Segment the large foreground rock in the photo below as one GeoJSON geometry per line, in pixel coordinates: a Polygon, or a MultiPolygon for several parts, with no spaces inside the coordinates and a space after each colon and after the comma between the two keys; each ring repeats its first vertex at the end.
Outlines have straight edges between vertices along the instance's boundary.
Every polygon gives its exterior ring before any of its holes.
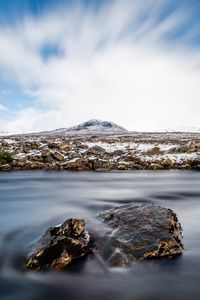
{"type": "Polygon", "coordinates": [[[74,219],[67,219],[61,226],[51,227],[45,233],[38,242],[34,251],[28,257],[25,264],[26,269],[41,270],[51,269],[54,270],[60,270],[70,263],[74,260],[83,256],[88,253],[88,246],[90,239],[89,233],[85,230],[85,224],[84,220],[74,219]]]}
{"type": "MultiPolygon", "coordinates": [[[[176,215],[172,210],[149,204],[128,204],[111,209],[101,213],[97,217],[99,221],[97,229],[91,228],[93,238],[92,242],[93,252],[102,258],[108,266],[114,266],[123,267],[128,266],[134,261],[152,258],[157,258],[165,256],[173,257],[183,252],[182,238],[183,238],[181,225],[178,220],[176,215]]],[[[69,219],[61,225],[54,227],[50,227],[38,242],[34,251],[26,260],[26,269],[43,270],[51,269],[56,270],[61,270],[74,260],[83,256],[90,252],[90,235],[85,229],[85,224],[84,220],[74,219],[69,219]]]]}
{"type": "Polygon", "coordinates": [[[118,207],[117,207],[101,213],[97,217],[102,221],[105,226],[100,234],[96,236],[95,241],[97,253],[102,257],[109,266],[128,266],[134,261],[152,258],[157,258],[167,256],[175,256],[183,252],[182,238],[183,238],[181,225],[177,218],[176,214],[172,210],[149,204],[130,204],[118,207]]]}

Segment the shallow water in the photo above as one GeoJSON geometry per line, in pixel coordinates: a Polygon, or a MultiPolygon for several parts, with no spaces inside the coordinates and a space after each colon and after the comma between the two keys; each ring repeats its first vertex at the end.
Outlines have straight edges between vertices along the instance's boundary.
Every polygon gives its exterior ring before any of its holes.
{"type": "Polygon", "coordinates": [[[200,293],[200,193],[200,172],[182,171],[146,171],[105,173],[85,172],[61,172],[26,171],[22,172],[0,173],[0,299],[24,300],[41,299],[68,299],[72,300],[87,299],[155,299],[200,299],[200,293]],[[185,251],[183,256],[170,260],[164,259],[135,263],[130,269],[108,269],[97,260],[90,257],[73,266],[65,273],[40,273],[30,272],[24,273],[19,270],[24,258],[40,235],[44,233],[47,227],[60,223],[70,217],[84,218],[90,226],[95,226],[93,216],[100,211],[118,205],[135,201],[147,201],[173,209],[177,214],[183,226],[185,251]]]}

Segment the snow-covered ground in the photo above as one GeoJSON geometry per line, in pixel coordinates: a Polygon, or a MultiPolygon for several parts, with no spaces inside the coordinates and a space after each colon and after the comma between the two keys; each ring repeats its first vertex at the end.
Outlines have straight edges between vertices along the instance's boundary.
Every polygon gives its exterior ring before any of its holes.
{"type": "Polygon", "coordinates": [[[132,169],[177,168],[200,169],[200,134],[160,133],[148,134],[150,133],[129,133],[105,134],[94,135],[92,134],[76,134],[63,137],[64,136],[24,136],[0,137],[0,151],[7,151],[13,154],[14,161],[9,168],[46,168],[57,169],[61,168],[70,169],[96,169],[100,168],[107,169],[132,169]]]}

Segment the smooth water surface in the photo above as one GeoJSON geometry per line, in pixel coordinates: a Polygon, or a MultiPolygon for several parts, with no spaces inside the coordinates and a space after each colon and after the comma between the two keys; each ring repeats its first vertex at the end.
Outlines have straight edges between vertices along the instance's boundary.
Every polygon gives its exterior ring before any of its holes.
{"type": "Polygon", "coordinates": [[[149,299],[169,299],[200,299],[200,172],[184,171],[147,171],[103,173],[91,172],[59,172],[26,171],[22,172],[0,173],[0,299],[27,300],[38,299],[67,299],[71,300],[88,299],[116,299],[149,299]],[[25,273],[20,271],[23,260],[38,239],[48,227],[62,222],[69,217],[84,218],[89,226],[96,226],[93,217],[96,213],[114,206],[135,201],[147,201],[175,210],[183,226],[185,251],[183,256],[171,260],[165,259],[134,263],[130,269],[108,269],[103,266],[94,258],[90,257],[73,266],[65,273],[41,273],[29,272],[25,273]]]}

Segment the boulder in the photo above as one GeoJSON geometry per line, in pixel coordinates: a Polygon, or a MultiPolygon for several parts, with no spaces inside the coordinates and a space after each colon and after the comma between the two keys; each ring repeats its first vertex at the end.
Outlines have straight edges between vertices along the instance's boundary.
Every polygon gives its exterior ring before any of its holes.
{"type": "Polygon", "coordinates": [[[47,157],[51,155],[51,153],[50,149],[46,148],[44,149],[43,149],[41,154],[43,158],[44,157],[47,157]]]}
{"type": "Polygon", "coordinates": [[[190,152],[194,152],[198,150],[199,150],[200,146],[200,144],[195,142],[193,139],[192,141],[188,142],[187,145],[190,151],[190,152]]]}
{"type": "Polygon", "coordinates": [[[39,161],[30,161],[26,163],[26,167],[27,167],[31,169],[43,169],[44,167],[44,163],[39,161]]]}
{"type": "Polygon", "coordinates": [[[62,143],[58,145],[58,148],[61,150],[67,151],[70,150],[70,145],[68,144],[62,143]]]}
{"type": "Polygon", "coordinates": [[[61,270],[76,259],[86,255],[90,252],[102,258],[108,266],[115,267],[128,267],[132,262],[148,259],[164,257],[174,257],[183,253],[183,249],[182,239],[183,237],[181,225],[175,213],[171,210],[147,203],[134,203],[117,207],[103,212],[97,215],[98,224],[97,229],[93,224],[91,230],[91,236],[85,229],[85,224],[84,220],[74,219],[68,219],[61,225],[49,228],[38,242],[34,250],[26,259],[25,266],[26,270],[61,270]]]}
{"type": "Polygon", "coordinates": [[[56,151],[52,152],[54,151],[51,152],[51,153],[54,158],[59,161],[63,161],[64,159],[64,157],[60,152],[56,151]]]}
{"type": "Polygon", "coordinates": [[[67,219],[62,225],[54,227],[50,227],[37,243],[36,247],[33,251],[27,258],[25,264],[25,269],[38,270],[48,270],[48,269],[60,271],[61,270],[74,260],[83,256],[87,254],[89,248],[90,236],[85,229],[85,224],[84,220],[76,219],[67,219]]]}
{"type": "Polygon", "coordinates": [[[3,164],[1,165],[0,163],[0,171],[8,171],[12,170],[12,166],[9,164],[3,164]]]}
{"type": "Polygon", "coordinates": [[[97,145],[94,146],[89,148],[86,152],[87,155],[100,155],[106,153],[106,151],[101,147],[97,145]]]}
{"type": "Polygon", "coordinates": [[[159,147],[156,146],[146,151],[146,154],[150,156],[154,156],[161,155],[163,154],[163,150],[162,152],[159,147]]]}
{"type": "Polygon", "coordinates": [[[134,261],[167,256],[168,257],[172,257],[183,253],[183,249],[182,238],[183,238],[181,225],[177,218],[176,214],[172,210],[153,205],[154,204],[128,204],[108,210],[97,215],[97,218],[102,222],[103,226],[102,232],[95,235],[95,243],[96,251],[105,261],[107,265],[121,267],[128,266],[134,261]]]}
{"type": "Polygon", "coordinates": [[[164,169],[163,164],[162,166],[162,162],[158,163],[151,163],[150,165],[150,169],[155,170],[159,170],[164,169]]]}
{"type": "Polygon", "coordinates": [[[77,157],[73,159],[68,161],[64,164],[63,163],[64,169],[71,170],[84,170],[88,169],[86,165],[84,160],[80,158],[77,157]]]}
{"type": "Polygon", "coordinates": [[[48,146],[50,149],[54,149],[58,148],[58,144],[55,142],[50,142],[49,141],[48,146]]]}
{"type": "Polygon", "coordinates": [[[167,159],[163,159],[162,164],[165,169],[168,169],[173,168],[174,164],[173,160],[169,159],[171,158],[165,158],[167,159]]]}

